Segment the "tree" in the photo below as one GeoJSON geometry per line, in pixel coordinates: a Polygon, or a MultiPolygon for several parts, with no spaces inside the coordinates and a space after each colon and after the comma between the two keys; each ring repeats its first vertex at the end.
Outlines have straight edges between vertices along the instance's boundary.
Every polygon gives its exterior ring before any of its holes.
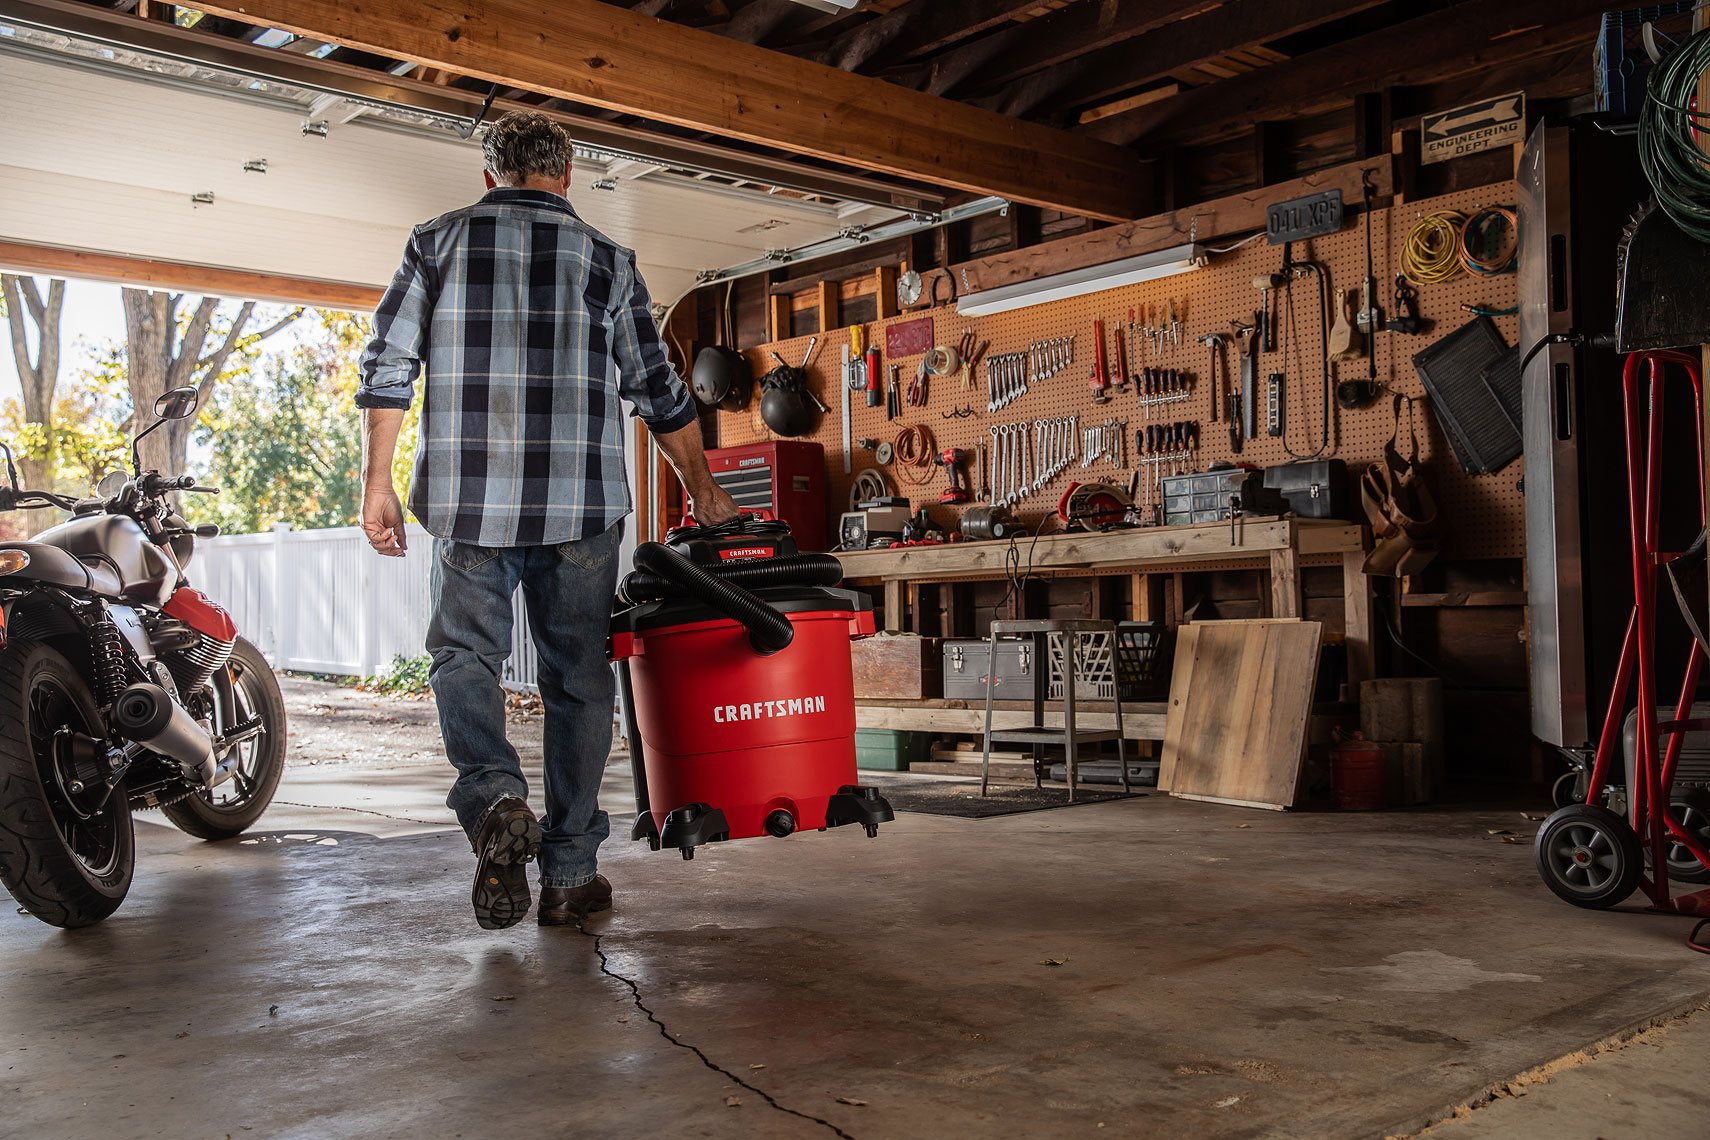
{"type": "MultiPolygon", "coordinates": [[[[365,316],[322,312],[320,335],[288,354],[276,355],[246,383],[217,386],[202,419],[198,443],[209,448],[209,481],[218,481],[223,493],[217,498],[186,496],[185,513],[196,522],[217,522],[228,532],[260,532],[283,520],[304,528],[347,526],[356,522],[360,501],[359,469],[361,450],[358,416],[353,401],[358,379],[356,364],[362,347],[373,333],[365,316]]],[[[410,414],[406,426],[414,430],[415,413],[410,414]]]]}
{"type": "MultiPolygon", "coordinates": [[[[236,355],[241,356],[298,319],[304,310],[298,307],[260,331],[246,332],[256,304],[246,300],[229,322],[221,327],[219,298],[203,297],[187,317],[180,310],[185,295],[126,288],[121,291],[127,329],[125,368],[134,414],[148,415],[159,395],[180,386],[195,386],[204,399],[236,355]]],[[[175,473],[183,469],[195,417],[166,425],[142,441],[142,468],[175,473]]]]}
{"type": "MultiPolygon", "coordinates": [[[[34,278],[0,273],[0,306],[5,312],[23,398],[22,424],[39,426],[39,436],[47,450],[19,446],[20,475],[27,487],[51,489],[58,465],[53,450],[54,440],[53,421],[60,352],[60,324],[66,285],[61,279],[50,280],[45,301],[34,278]],[[36,344],[35,360],[30,359],[26,318],[34,325],[36,344]]],[[[27,513],[25,531],[33,533],[52,520],[27,513]]]]}

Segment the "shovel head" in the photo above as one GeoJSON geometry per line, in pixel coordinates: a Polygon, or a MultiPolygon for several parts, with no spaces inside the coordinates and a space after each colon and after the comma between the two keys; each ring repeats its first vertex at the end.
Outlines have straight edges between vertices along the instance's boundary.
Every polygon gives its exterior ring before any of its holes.
{"type": "Polygon", "coordinates": [[[1687,235],[1655,204],[1645,207],[1628,226],[1622,241],[1616,331],[1618,352],[1624,354],[1651,349],[1671,348],[1710,343],[1710,248],[1687,235]]]}

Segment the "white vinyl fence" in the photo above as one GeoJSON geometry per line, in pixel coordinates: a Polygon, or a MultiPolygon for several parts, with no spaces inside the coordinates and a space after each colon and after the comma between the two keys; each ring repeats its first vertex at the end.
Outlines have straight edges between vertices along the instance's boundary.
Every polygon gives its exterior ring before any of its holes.
{"type": "MultiPolygon", "coordinates": [[[[239,628],[278,669],[369,677],[385,669],[396,655],[414,657],[423,653],[428,614],[428,582],[434,539],[417,525],[408,528],[409,548],[404,558],[384,558],[372,552],[359,526],[297,531],[282,523],[269,533],[224,536],[199,542],[189,577],[197,586],[230,611],[239,628]]],[[[511,656],[502,678],[509,687],[534,688],[537,662],[519,595],[515,600],[511,656]]]]}

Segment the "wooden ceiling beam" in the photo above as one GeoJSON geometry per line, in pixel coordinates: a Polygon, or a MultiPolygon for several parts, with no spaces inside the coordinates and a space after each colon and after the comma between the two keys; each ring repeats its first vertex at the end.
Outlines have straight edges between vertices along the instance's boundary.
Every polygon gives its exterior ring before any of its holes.
{"type": "Polygon", "coordinates": [[[948,95],[964,89],[987,91],[1026,75],[1063,65],[1084,54],[1125,42],[1216,6],[1218,0],[1102,0],[1075,4],[971,43],[934,61],[934,73],[926,89],[935,94],[948,95]]]}
{"type": "Polygon", "coordinates": [[[1186,68],[1197,67],[1377,6],[1384,0],[1233,0],[1211,11],[1176,21],[1137,38],[1089,52],[1060,67],[1012,82],[1004,89],[1003,111],[1023,115],[1046,102],[1058,109],[1073,110],[1115,99],[1186,68]]]}
{"type": "Polygon", "coordinates": [[[847,70],[877,70],[893,63],[930,54],[1007,23],[1039,7],[1041,0],[908,0],[894,10],[866,22],[833,40],[829,55],[834,65],[847,70]]]}
{"type": "Polygon", "coordinates": [[[1110,142],[1161,144],[1214,141],[1244,132],[1257,120],[1293,118],[1345,104],[1356,95],[1382,89],[1438,83],[1539,56],[1554,54],[1595,37],[1605,0],[1508,0],[1502,4],[1468,1],[1224,81],[1184,91],[1178,96],[1089,124],[1083,132],[1110,142]]]}
{"type": "MultiPolygon", "coordinates": [[[[145,22],[74,0],[0,0],[0,17],[47,30],[229,71],[341,95],[358,102],[369,100],[441,115],[470,118],[477,114],[490,85],[442,68],[404,78],[302,54],[322,41],[308,36],[272,50],[158,21],[145,22]]],[[[943,192],[918,182],[903,184],[755,153],[719,141],[710,143],[672,133],[623,125],[601,118],[618,112],[576,106],[572,100],[549,100],[544,110],[566,126],[576,141],[597,150],[609,150],[825,196],[888,205],[913,212],[936,212],[944,207],[943,192]]],[[[501,97],[493,106],[493,115],[527,106],[501,97]]]]}
{"type": "Polygon", "coordinates": [[[592,0],[560,0],[546,7],[526,0],[484,0],[478,5],[449,0],[365,0],[359,5],[337,0],[240,0],[214,0],[205,10],[500,83],[868,169],[1107,220],[1124,220],[1136,214],[1143,180],[1137,155],[1101,140],[1054,130],[648,17],[592,0]]]}
{"type": "Polygon", "coordinates": [[[261,273],[230,268],[143,258],[110,252],[0,240],[0,267],[8,271],[169,290],[234,299],[273,302],[360,313],[372,312],[377,306],[384,290],[379,286],[261,273]]]}

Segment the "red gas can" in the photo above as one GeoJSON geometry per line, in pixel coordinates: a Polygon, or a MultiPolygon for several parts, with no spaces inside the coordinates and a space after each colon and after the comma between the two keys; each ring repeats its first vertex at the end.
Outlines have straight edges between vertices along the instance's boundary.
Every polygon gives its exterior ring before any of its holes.
{"type": "Polygon", "coordinates": [[[1360,732],[1355,731],[1345,736],[1338,734],[1339,742],[1330,749],[1330,758],[1333,806],[1339,810],[1360,811],[1380,810],[1385,806],[1385,760],[1383,752],[1373,743],[1364,739],[1360,732]]]}
{"type": "Polygon", "coordinates": [[[645,773],[636,783],[641,811],[634,837],[681,849],[688,858],[697,844],[863,822],[870,832],[892,814],[881,798],[856,784],[855,724],[850,641],[875,633],[870,602],[861,594],[822,586],[790,585],[758,589],[746,595],[786,618],[794,634],[785,648],[770,653],[757,649],[746,626],[703,600],[681,597],[650,602],[617,614],[611,630],[611,656],[619,663],[632,724],[632,759],[645,773]]]}

